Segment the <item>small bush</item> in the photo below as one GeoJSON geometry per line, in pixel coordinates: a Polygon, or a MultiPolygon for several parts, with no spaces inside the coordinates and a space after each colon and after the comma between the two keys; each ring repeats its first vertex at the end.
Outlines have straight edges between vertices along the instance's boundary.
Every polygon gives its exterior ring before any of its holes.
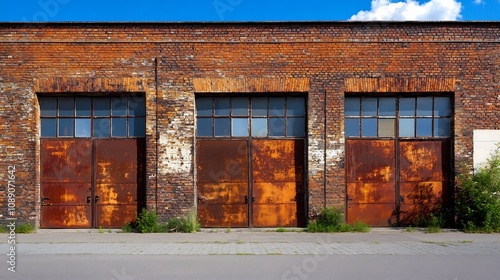
{"type": "Polygon", "coordinates": [[[358,222],[351,225],[344,222],[344,216],[342,208],[330,207],[321,209],[319,216],[315,221],[309,223],[307,227],[307,232],[366,232],[370,231],[370,227],[364,223],[358,222]]]}
{"type": "Polygon", "coordinates": [[[474,174],[463,174],[459,176],[459,185],[456,191],[456,202],[455,207],[457,225],[466,231],[471,232],[500,232],[500,148],[499,146],[488,161],[487,167],[481,168],[474,174]]]}
{"type": "Polygon", "coordinates": [[[151,233],[158,232],[159,227],[158,222],[158,218],[155,209],[148,211],[147,210],[143,208],[140,214],[138,215],[137,220],[137,228],[138,232],[143,233],[151,233]]]}
{"type": "Polygon", "coordinates": [[[169,220],[166,225],[166,230],[169,232],[176,232],[191,233],[196,232],[200,230],[200,224],[196,216],[196,212],[195,211],[191,211],[187,217],[181,217],[169,220]]]}
{"type": "MultiPolygon", "coordinates": [[[[29,223],[18,223],[20,224],[16,224],[15,231],[16,233],[23,234],[31,233],[35,232],[36,229],[35,226],[29,223]]],[[[2,226],[0,226],[0,233],[9,233],[10,231],[6,224],[2,226]]]]}
{"type": "Polygon", "coordinates": [[[281,227],[276,230],[278,232],[286,232],[286,229],[281,227]]]}

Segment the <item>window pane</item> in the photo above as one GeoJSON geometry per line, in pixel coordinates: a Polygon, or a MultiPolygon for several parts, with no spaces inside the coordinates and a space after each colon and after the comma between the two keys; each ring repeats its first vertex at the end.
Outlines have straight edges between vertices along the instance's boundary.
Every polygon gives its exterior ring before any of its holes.
{"type": "Polygon", "coordinates": [[[62,97],[58,99],[59,103],[59,116],[74,116],[74,99],[71,97],[62,97]]]}
{"type": "Polygon", "coordinates": [[[399,101],[399,115],[402,116],[415,116],[415,98],[400,98],[399,101]]]}
{"type": "Polygon", "coordinates": [[[116,98],[112,98],[111,103],[112,101],[112,116],[126,116],[127,112],[127,98],[125,97],[114,97],[116,98]]]}
{"type": "Polygon", "coordinates": [[[220,116],[229,116],[230,108],[230,99],[225,97],[221,98],[215,98],[214,106],[215,110],[215,115],[220,116]]]}
{"type": "Polygon", "coordinates": [[[129,132],[128,132],[130,137],[134,136],[137,137],[141,137],[145,136],[145,117],[137,117],[133,118],[129,118],[128,120],[129,126],[129,132]]]}
{"type": "Polygon", "coordinates": [[[209,137],[213,136],[212,133],[212,118],[198,118],[197,121],[197,136],[203,137],[205,136],[209,136],[209,137]]]}
{"type": "Polygon", "coordinates": [[[363,98],[362,101],[361,108],[362,112],[362,116],[376,116],[377,114],[377,98],[363,98]]]}
{"type": "Polygon", "coordinates": [[[378,122],[378,136],[381,137],[394,137],[395,135],[395,119],[379,119],[378,122]]]}
{"type": "Polygon", "coordinates": [[[415,128],[415,119],[413,118],[409,118],[411,119],[399,119],[399,136],[402,137],[413,137],[415,136],[414,132],[415,128]]]}
{"type": "Polygon", "coordinates": [[[434,115],[437,116],[451,116],[451,109],[450,98],[446,97],[438,97],[434,98],[434,115]]]}
{"type": "Polygon", "coordinates": [[[283,118],[269,118],[269,136],[285,136],[285,119],[283,118]]]}
{"type": "Polygon", "coordinates": [[[360,98],[355,98],[349,97],[345,99],[345,116],[360,116],[360,98]]]}
{"type": "Polygon", "coordinates": [[[93,101],[93,112],[94,116],[109,116],[110,114],[110,99],[108,98],[94,98],[93,101]]]}
{"type": "Polygon", "coordinates": [[[360,135],[360,119],[358,118],[346,118],[345,121],[345,136],[348,137],[359,137],[360,135]]]}
{"type": "Polygon", "coordinates": [[[230,121],[232,121],[232,136],[236,136],[236,137],[240,136],[241,137],[245,137],[249,135],[248,130],[249,130],[248,123],[248,119],[246,118],[234,118],[230,121]]]}
{"type": "Polygon", "coordinates": [[[42,117],[46,116],[48,117],[52,116],[56,116],[57,104],[57,98],[55,98],[43,97],[39,99],[41,115],[42,117]]]}
{"type": "Polygon", "coordinates": [[[277,97],[272,98],[269,98],[269,115],[272,116],[284,116],[285,110],[285,98],[283,97],[277,97]]]}
{"type": "Polygon", "coordinates": [[[416,123],[417,132],[416,133],[418,137],[431,136],[432,136],[432,119],[430,118],[417,118],[416,123]]]}
{"type": "Polygon", "coordinates": [[[251,121],[252,128],[251,135],[254,137],[266,137],[267,135],[267,119],[265,118],[252,118],[252,123],[251,121]]]}
{"type": "Polygon", "coordinates": [[[204,97],[200,98],[197,98],[196,101],[196,106],[197,116],[212,116],[212,98],[210,97],[204,97]]]}
{"type": "Polygon", "coordinates": [[[134,97],[129,97],[128,100],[129,105],[128,106],[129,116],[144,116],[146,115],[145,98],[140,96],[132,96],[134,97]]]}
{"type": "Polygon", "coordinates": [[[266,117],[267,115],[267,98],[252,98],[251,103],[252,101],[252,116],[259,116],[266,117]]]}
{"type": "MultiPolygon", "coordinates": [[[[56,119],[54,118],[52,119],[41,119],[41,136],[44,137],[56,137],[56,119]]],[[[55,110],[54,113],[55,115],[55,110]]]]}
{"type": "Polygon", "coordinates": [[[214,122],[215,130],[215,136],[230,136],[230,119],[228,118],[216,118],[214,122]]]}
{"type": "Polygon", "coordinates": [[[362,120],[362,136],[366,137],[377,136],[377,119],[373,118],[365,118],[363,119],[362,120]]]}
{"type": "Polygon", "coordinates": [[[231,106],[232,111],[232,115],[237,116],[248,116],[249,100],[248,98],[242,97],[235,97],[237,98],[232,98],[232,108],[231,106]]]}
{"type": "Polygon", "coordinates": [[[433,98],[431,97],[418,97],[417,100],[417,116],[432,116],[432,104],[433,98]]]}
{"type": "Polygon", "coordinates": [[[305,116],[305,98],[301,97],[291,97],[287,98],[287,116],[305,116]]]}
{"type": "Polygon", "coordinates": [[[379,101],[379,115],[382,116],[396,116],[396,99],[394,98],[380,98],[379,101]]]}
{"type": "Polygon", "coordinates": [[[125,118],[114,118],[110,121],[112,121],[112,136],[115,137],[126,137],[127,135],[127,119],[125,118]]]}
{"type": "Polygon", "coordinates": [[[78,118],[76,119],[75,136],[78,137],[90,137],[91,135],[91,119],[89,118],[78,118]]]}
{"type": "Polygon", "coordinates": [[[93,122],[93,136],[96,137],[109,137],[110,135],[110,119],[108,118],[102,118],[100,119],[94,119],[93,122]]]}
{"type": "Polygon", "coordinates": [[[434,136],[439,137],[444,137],[451,136],[451,119],[449,118],[442,118],[438,119],[434,119],[434,136]]]}
{"type": "Polygon", "coordinates": [[[61,119],[58,119],[59,123],[59,131],[58,135],[61,137],[70,136],[71,138],[74,134],[74,120],[73,118],[65,119],[67,118],[61,119]]]}
{"type": "Polygon", "coordinates": [[[76,99],[75,97],[76,107],[76,116],[91,116],[91,98],[87,97],[77,97],[76,99]]]}
{"type": "Polygon", "coordinates": [[[304,137],[305,135],[305,118],[287,118],[287,136],[304,137]]]}

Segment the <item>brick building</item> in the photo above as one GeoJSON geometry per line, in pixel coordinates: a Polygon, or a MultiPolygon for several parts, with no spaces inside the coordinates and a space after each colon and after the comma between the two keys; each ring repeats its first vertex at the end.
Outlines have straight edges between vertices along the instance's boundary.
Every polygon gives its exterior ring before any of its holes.
{"type": "Polygon", "coordinates": [[[0,23],[0,168],[1,172],[0,211],[4,219],[10,214],[45,228],[65,228],[118,227],[133,219],[140,208],[156,209],[162,220],[177,217],[195,208],[203,226],[234,227],[302,226],[324,206],[345,206],[348,222],[359,220],[378,226],[409,224],[422,213],[428,213],[438,205],[451,206],[456,172],[472,170],[475,138],[493,142],[500,127],[500,24],[495,22],[331,22],[284,23],[58,23],[38,24],[0,23]],[[9,205],[9,194],[15,194],[15,205],[9,205]]]}

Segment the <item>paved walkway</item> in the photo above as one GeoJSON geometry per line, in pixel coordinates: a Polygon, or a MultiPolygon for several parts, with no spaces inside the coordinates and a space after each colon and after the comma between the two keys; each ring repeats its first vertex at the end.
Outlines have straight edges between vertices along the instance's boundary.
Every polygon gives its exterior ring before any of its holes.
{"type": "MultiPolygon", "coordinates": [[[[422,232],[409,232],[393,229],[375,229],[369,233],[354,233],[314,234],[302,232],[287,232],[283,233],[273,232],[233,231],[227,234],[224,229],[214,232],[207,231],[191,234],[172,233],[168,234],[148,234],[107,232],[103,233],[84,231],[42,230],[35,234],[20,234],[16,236],[16,254],[21,255],[178,255],[486,255],[500,255],[500,234],[467,234],[459,232],[449,232],[433,234],[426,234],[422,232]]],[[[0,233],[0,252],[8,252],[10,246],[7,242],[8,235],[0,233]]]]}

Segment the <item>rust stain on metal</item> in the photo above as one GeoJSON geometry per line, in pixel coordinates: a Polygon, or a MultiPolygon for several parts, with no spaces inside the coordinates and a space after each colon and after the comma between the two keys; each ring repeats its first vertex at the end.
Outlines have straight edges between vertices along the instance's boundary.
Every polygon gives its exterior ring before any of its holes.
{"type": "Polygon", "coordinates": [[[197,168],[198,174],[197,178],[198,216],[203,227],[225,226],[238,227],[248,227],[248,141],[210,140],[199,140],[197,143],[197,168]]]}
{"type": "Polygon", "coordinates": [[[396,209],[395,198],[395,140],[347,140],[347,151],[346,155],[347,167],[347,191],[348,201],[347,218],[348,222],[361,221],[376,226],[388,226],[391,222],[395,222],[395,213],[396,209]]]}
{"type": "Polygon", "coordinates": [[[252,92],[309,92],[309,78],[194,78],[193,81],[195,92],[252,92]]]}
{"type": "Polygon", "coordinates": [[[421,77],[382,77],[380,78],[348,78],[344,80],[345,92],[364,92],[362,93],[371,92],[447,92],[451,92],[455,90],[455,78],[443,78],[421,77]]]}
{"type": "Polygon", "coordinates": [[[303,226],[303,219],[300,209],[304,207],[304,183],[303,179],[304,165],[304,140],[252,140],[252,191],[255,201],[253,205],[253,226],[257,227],[280,226],[303,226]]]}

